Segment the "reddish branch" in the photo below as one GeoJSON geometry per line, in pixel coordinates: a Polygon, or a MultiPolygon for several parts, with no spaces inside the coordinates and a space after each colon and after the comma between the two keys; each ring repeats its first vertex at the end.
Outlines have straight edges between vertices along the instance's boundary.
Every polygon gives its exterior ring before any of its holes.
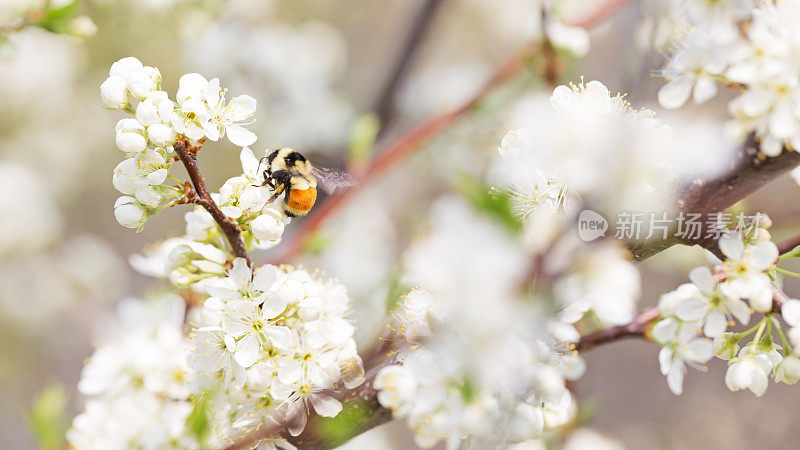
{"type": "MultiPolygon", "coordinates": [[[[521,71],[524,66],[524,59],[518,55],[506,61],[485,84],[481,90],[466,103],[455,110],[438,115],[422,123],[390,145],[371,161],[364,173],[358,180],[358,185],[361,189],[410,155],[435,136],[446,129],[471,109],[499,85],[521,71]]],[[[315,210],[301,225],[294,236],[287,242],[281,255],[273,263],[281,263],[290,260],[301,252],[313,234],[337,212],[342,209],[359,189],[351,189],[332,197],[326,202],[315,210]]]]}
{"type": "Polygon", "coordinates": [[[581,351],[588,350],[598,345],[628,337],[641,337],[645,336],[648,326],[659,316],[658,308],[654,306],[644,310],[639,314],[629,323],[600,330],[582,337],[576,345],[576,350],[581,351]]]}
{"type": "Polygon", "coordinates": [[[191,147],[189,143],[184,138],[174,144],[174,148],[178,156],[184,165],[194,187],[194,194],[190,200],[206,209],[211,215],[228,241],[231,247],[232,254],[237,257],[241,257],[247,259],[248,265],[252,265],[250,257],[246,250],[244,243],[240,235],[241,233],[234,223],[221,211],[216,203],[211,197],[199,169],[196,157],[198,147],[191,147]]]}
{"type": "MultiPolygon", "coordinates": [[[[358,186],[362,188],[421,148],[426,143],[445,130],[470,111],[499,86],[522,71],[526,65],[527,60],[541,49],[537,46],[532,46],[506,60],[483,85],[480,90],[466,102],[455,109],[430,118],[414,128],[389,145],[372,160],[358,181],[358,186]]],[[[302,252],[314,233],[347,204],[356,193],[358,189],[352,189],[332,197],[312,213],[302,224],[294,235],[284,244],[282,253],[271,262],[276,263],[287,262],[302,252]]],[[[587,17],[567,23],[574,26],[589,27],[599,23],[621,7],[635,0],[612,0],[587,17]]]]}
{"type": "Polygon", "coordinates": [[[568,25],[586,28],[598,23],[610,16],[623,7],[635,0],[612,0],[607,2],[590,14],[578,20],[568,22],[568,25]]]}

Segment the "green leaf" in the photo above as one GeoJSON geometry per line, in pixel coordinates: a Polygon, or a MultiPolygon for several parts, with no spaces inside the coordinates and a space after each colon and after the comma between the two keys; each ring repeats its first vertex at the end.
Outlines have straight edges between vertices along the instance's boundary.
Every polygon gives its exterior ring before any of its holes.
{"type": "Polygon", "coordinates": [[[508,193],[493,189],[472,177],[464,176],[456,182],[456,190],[471,203],[476,210],[492,219],[504,227],[513,234],[518,234],[522,229],[523,224],[512,211],[511,199],[508,193]]]}
{"type": "Polygon", "coordinates": [[[318,231],[311,234],[308,238],[304,246],[304,252],[314,255],[319,255],[331,244],[332,240],[331,236],[329,234],[319,231],[318,231]]]}
{"type": "Polygon", "coordinates": [[[578,411],[576,417],[576,422],[582,425],[590,423],[597,415],[600,409],[600,406],[597,400],[592,398],[590,398],[580,402],[578,406],[578,411]]]}
{"type": "Polygon", "coordinates": [[[362,164],[370,159],[374,150],[374,144],[380,129],[380,121],[377,115],[373,113],[369,113],[361,116],[357,119],[351,130],[348,149],[348,158],[350,163],[357,165],[362,164]]]}
{"type": "Polygon", "coordinates": [[[59,7],[51,7],[49,1],[45,8],[41,17],[33,17],[30,22],[31,25],[43,28],[51,32],[61,34],[69,34],[70,30],[70,21],[77,9],[78,4],[78,0],[59,7]]]}
{"type": "Polygon", "coordinates": [[[370,420],[374,412],[373,408],[365,402],[357,401],[352,401],[344,404],[344,408],[336,417],[330,418],[320,418],[317,430],[325,443],[332,447],[339,446],[361,432],[370,420]]]}
{"type": "Polygon", "coordinates": [[[471,381],[467,379],[462,379],[458,386],[462,397],[465,403],[469,404],[474,400],[477,393],[477,389],[475,385],[471,381]]]}
{"type": "Polygon", "coordinates": [[[396,268],[391,275],[388,285],[388,288],[386,298],[387,311],[394,311],[398,306],[403,296],[411,290],[411,289],[402,282],[402,271],[398,268],[396,268]]]}
{"type": "Polygon", "coordinates": [[[191,434],[197,438],[198,442],[204,443],[207,438],[211,427],[211,422],[209,412],[211,406],[210,402],[211,392],[205,391],[198,395],[192,396],[191,400],[192,410],[187,419],[187,428],[191,434]]]}
{"type": "Polygon", "coordinates": [[[55,384],[45,388],[33,401],[30,411],[26,415],[26,421],[41,449],[55,449],[64,447],[66,443],[66,433],[69,423],[66,416],[67,394],[62,384],[55,384]]]}

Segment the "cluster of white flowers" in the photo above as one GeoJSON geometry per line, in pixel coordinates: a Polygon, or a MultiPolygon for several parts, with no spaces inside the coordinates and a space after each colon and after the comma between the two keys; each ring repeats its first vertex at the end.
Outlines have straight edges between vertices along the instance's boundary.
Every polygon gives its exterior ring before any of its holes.
{"type": "MultiPolygon", "coordinates": [[[[186,232],[184,236],[167,239],[139,254],[130,256],[130,263],[140,273],[150,276],[169,279],[176,287],[191,287],[200,292],[204,291],[202,282],[225,274],[225,265],[230,258],[225,250],[224,237],[210,214],[203,207],[197,206],[185,214],[186,232]]],[[[262,185],[264,172],[258,174],[259,162],[249,148],[245,148],[240,152],[243,174],[226,181],[218,193],[210,194],[225,215],[244,231],[243,236],[247,245],[260,249],[267,249],[279,243],[285,227],[292,220],[285,216],[282,209],[277,204],[280,200],[268,203],[272,189],[262,185]]]]}
{"type": "Polygon", "coordinates": [[[511,192],[523,211],[529,213],[545,202],[575,212],[578,197],[585,206],[612,216],[624,210],[648,210],[661,199],[656,190],[667,182],[667,151],[670,133],[669,127],[661,125],[650,110],[633,110],[621,95],[611,96],[607,87],[597,80],[584,84],[557,87],[548,101],[538,93],[520,99],[511,112],[509,122],[511,131],[502,141],[492,170],[494,183],[511,192]]]}
{"type": "Polygon", "coordinates": [[[686,34],[662,72],[669,82],[659,91],[659,100],[663,107],[677,108],[693,96],[695,103],[702,103],[717,95],[717,83],[740,86],[742,92],[728,104],[728,109],[733,117],[728,126],[730,136],[740,141],[754,131],[761,142],[760,150],[767,156],[777,156],[785,148],[792,150],[800,147],[800,83],[800,66],[797,62],[800,51],[799,25],[794,19],[800,12],[800,0],[757,2],[746,15],[738,14],[715,15],[707,21],[699,23],[686,34]]]}
{"type": "Polygon", "coordinates": [[[255,135],[242,127],[243,123],[255,113],[256,101],[251,97],[243,95],[226,102],[224,90],[220,88],[218,78],[208,81],[200,74],[187,74],[181,77],[176,102],[172,101],[167,93],[160,90],[161,74],[156,67],[144,66],[137,58],[127,57],[114,63],[109,72],[109,76],[101,85],[100,92],[103,103],[108,109],[120,109],[135,116],[119,120],[116,127],[116,146],[128,156],[114,170],[113,183],[115,188],[123,194],[115,204],[115,215],[119,223],[130,228],[141,229],[148,217],[178,201],[184,194],[181,186],[165,185],[171,165],[173,146],[180,135],[196,141],[208,139],[216,141],[225,134],[234,145],[247,147],[256,141],[255,135]]]}
{"type": "Polygon", "coordinates": [[[533,95],[520,101],[511,114],[510,123],[514,129],[502,139],[490,176],[501,190],[508,192],[525,224],[525,242],[531,251],[538,252],[554,249],[551,271],[563,274],[554,282],[553,297],[564,307],[560,320],[574,324],[591,311],[602,323],[625,324],[633,317],[640,292],[640,277],[627,251],[619,242],[605,241],[593,246],[584,246],[574,231],[564,229],[573,223],[579,211],[586,207],[605,212],[609,218],[625,210],[645,210],[659,200],[658,190],[668,179],[666,152],[670,131],[656,120],[651,110],[634,110],[618,95],[613,97],[602,83],[594,81],[585,84],[561,86],[555,89],[549,103],[542,96],[533,95]],[[577,126],[581,128],[581,133],[570,132],[577,126]]]}
{"type": "Polygon", "coordinates": [[[343,286],[331,281],[320,282],[303,270],[282,269],[267,264],[251,272],[244,259],[236,258],[226,277],[215,279],[206,285],[209,297],[204,304],[192,336],[193,347],[189,356],[189,364],[199,377],[194,389],[212,396],[213,440],[220,442],[272,420],[286,420],[291,435],[298,435],[304,428],[311,407],[323,417],[335,417],[343,407],[339,401],[325,394],[325,390],[341,385],[350,388],[363,382],[363,367],[353,339],[354,327],[345,317],[350,301],[343,286]]]}
{"type": "MultiPolygon", "coordinates": [[[[720,238],[719,247],[726,260],[717,263],[713,271],[705,266],[696,267],[688,274],[691,281],[662,296],[658,306],[660,319],[652,329],[653,339],[663,346],[659,357],[662,373],[667,376],[669,387],[676,395],[682,392],[685,363],[698,368],[714,356],[730,361],[725,383],[732,390],[748,389],[760,396],[766,390],[768,377],[774,369],[777,381],[800,380],[800,364],[796,364],[793,356],[783,365],[784,356],[778,351],[781,347],[772,341],[773,326],[784,336],[777,319],[766,317],[748,331],[740,333],[726,332],[733,319],[746,326],[751,320],[752,312],[768,313],[773,307],[773,283],[770,273],[778,259],[778,248],[770,240],[766,228],[757,228],[749,233],[732,232],[720,238]],[[740,349],[739,341],[755,332],[754,340],[740,349]]],[[[784,308],[788,314],[787,324],[793,325],[792,311],[796,304],[790,300],[784,308]]],[[[789,356],[788,342],[784,339],[784,355],[789,356]]],[[[762,222],[769,225],[769,220],[765,217],[762,222]]]]}
{"type": "MultiPolygon", "coordinates": [[[[259,161],[247,145],[255,141],[255,135],[240,125],[254,113],[256,100],[244,94],[227,102],[217,79],[209,81],[197,73],[181,76],[176,102],[171,101],[166,92],[158,90],[161,78],[157,68],[143,66],[136,58],[123,58],[112,66],[109,77],[100,89],[106,107],[132,112],[136,117],[123,119],[117,125],[117,146],[130,156],[116,167],[112,184],[125,195],[115,203],[115,216],[123,226],[141,229],[148,217],[187,198],[184,186],[170,174],[174,141],[184,137],[199,142],[206,139],[217,140],[225,134],[236,146],[244,146],[240,153],[243,174],[226,180],[219,193],[210,194],[223,213],[240,229],[246,246],[264,249],[278,244],[289,220],[275,201],[268,203],[273,192],[264,182],[259,161]],[[174,185],[163,184],[170,177],[175,181],[174,185]]],[[[222,274],[230,257],[226,251],[225,240],[210,214],[199,206],[185,215],[187,233],[182,237],[169,239],[146,251],[147,256],[135,255],[130,259],[136,269],[147,275],[169,278],[176,286],[187,287],[222,274]]]]}
{"type": "Polygon", "coordinates": [[[111,336],[97,350],[85,366],[77,389],[89,397],[85,410],[75,418],[67,437],[72,447],[84,449],[132,448],[153,449],[180,449],[201,448],[195,437],[188,433],[186,423],[192,408],[189,398],[190,375],[187,360],[188,345],[182,329],[184,314],[183,301],[175,295],[167,295],[148,301],[129,299],[121,304],[119,321],[115,323],[111,336]]]}
{"type": "Polygon", "coordinates": [[[397,331],[410,346],[397,355],[401,364],[383,368],[375,382],[381,404],[391,409],[395,415],[406,419],[419,445],[429,447],[443,440],[454,449],[465,439],[490,446],[509,442],[521,442],[538,437],[543,430],[556,428],[571,420],[576,409],[574,400],[565,386],[565,380],[579,378],[585,369],[582,359],[566,347],[568,340],[577,340],[578,334],[571,325],[559,324],[561,342],[554,341],[543,316],[517,288],[523,284],[528,257],[504,230],[476,215],[462,202],[446,197],[433,206],[431,235],[411,247],[404,257],[406,281],[423,287],[406,295],[395,314],[397,331]]]}

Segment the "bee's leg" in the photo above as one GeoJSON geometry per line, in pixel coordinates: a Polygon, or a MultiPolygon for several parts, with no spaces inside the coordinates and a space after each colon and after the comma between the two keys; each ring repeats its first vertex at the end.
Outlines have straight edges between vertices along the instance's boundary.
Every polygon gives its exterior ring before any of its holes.
{"type": "Polygon", "coordinates": [[[268,199],[267,203],[271,203],[272,202],[279,197],[281,193],[283,193],[285,186],[284,184],[279,184],[275,190],[275,191],[272,196],[268,199]]]}

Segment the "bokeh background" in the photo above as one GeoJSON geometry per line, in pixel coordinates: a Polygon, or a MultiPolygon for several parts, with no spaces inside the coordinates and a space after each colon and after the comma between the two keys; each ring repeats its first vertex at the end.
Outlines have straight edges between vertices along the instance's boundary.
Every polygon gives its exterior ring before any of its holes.
{"type": "MultiPolygon", "coordinates": [[[[472,96],[503,60],[523,49],[535,36],[539,25],[538,2],[531,0],[440,0],[432,11],[408,63],[387,100],[382,101],[423,12],[432,5],[426,0],[83,0],[78,7],[98,27],[95,34],[82,40],[31,27],[6,35],[0,44],[0,405],[0,448],[24,449],[37,447],[24,419],[34,398],[47,387],[64,386],[67,419],[81,409],[83,400],[75,388],[84,361],[120,298],[144,295],[160,286],[158,281],[134,273],[126,257],[163,238],[181,234],[184,210],[169,211],[150,221],[140,235],[121,228],[114,219],[111,172],[122,156],[114,145],[114,126],[120,115],[102,109],[98,89],[112,62],[129,55],[160,69],[166,90],[174,94],[180,74],[198,71],[208,78],[219,77],[232,95],[247,93],[258,99],[256,150],[292,145],[321,165],[358,171],[373,154],[429,116],[454,108],[472,96]]],[[[318,235],[317,246],[296,261],[339,278],[354,299],[360,345],[369,346],[382,329],[402,250],[425,230],[425,214],[432,201],[462,173],[481,173],[505,132],[504,119],[515,100],[530,91],[550,92],[535,60],[530,66],[404,163],[367,188],[318,235]]],[[[800,393],[792,387],[774,383],[760,400],[745,392],[732,393],[724,387],[724,363],[715,359],[708,373],[689,372],[682,397],[672,396],[658,370],[656,345],[627,340],[585,353],[589,370],[576,386],[592,427],[631,448],[783,448],[797,446],[795,416],[800,410],[800,393]]],[[[676,27],[669,14],[678,1],[634,1],[591,30],[591,48],[584,59],[563,61],[561,82],[600,79],[613,91],[626,92],[632,105],[654,109],[679,138],[674,153],[689,167],[713,170],[730,146],[723,138],[726,97],[668,114],[655,103],[656,92],[663,82],[657,73],[676,27]]],[[[701,249],[674,248],[641,264],[645,289],[641,305],[655,304],[659,295],[685,281],[687,271],[706,257],[701,249]]],[[[792,200],[800,188],[786,175],[749,198],[739,207],[771,215],[778,240],[800,230],[800,205],[792,200]]],[[[238,150],[210,142],[199,159],[212,189],[240,172],[238,150]]],[[[391,423],[356,439],[351,448],[416,448],[402,423],[391,423]]],[[[606,2],[599,0],[564,1],[564,15],[579,18],[606,2]]],[[[1,0],[0,24],[7,23],[36,1],[1,0]]],[[[278,248],[254,254],[257,261],[266,261],[278,248]]]]}

